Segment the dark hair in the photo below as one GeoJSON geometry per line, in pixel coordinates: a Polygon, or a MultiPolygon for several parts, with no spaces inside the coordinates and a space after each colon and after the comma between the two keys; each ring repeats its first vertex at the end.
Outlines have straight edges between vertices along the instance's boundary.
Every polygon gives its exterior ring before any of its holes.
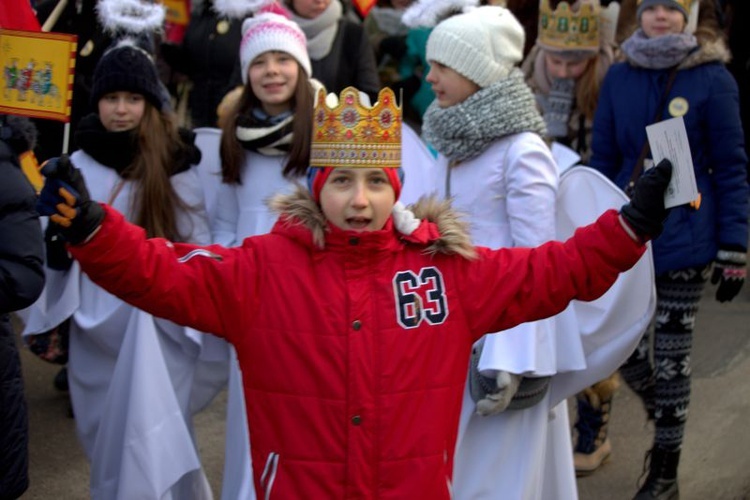
{"type": "Polygon", "coordinates": [[[174,170],[174,155],[181,146],[176,119],[172,113],[157,110],[149,101],[145,101],[145,109],[141,122],[135,130],[138,152],[133,162],[123,173],[123,178],[135,181],[132,210],[135,215],[134,222],[145,229],[148,237],[161,237],[174,241],[184,241],[185,236],[178,233],[177,209],[190,209],[178,195],[171,184],[170,178],[174,170]]]}
{"type": "MultiPolygon", "coordinates": [[[[289,179],[304,175],[309,165],[310,147],[312,136],[312,128],[314,101],[313,88],[302,67],[297,63],[299,75],[292,100],[292,108],[294,115],[292,130],[292,144],[287,161],[283,170],[283,175],[289,179]]],[[[240,172],[244,158],[244,150],[236,137],[236,123],[239,115],[249,113],[252,109],[261,107],[262,103],[253,92],[249,81],[244,87],[237,103],[228,113],[227,119],[222,121],[222,134],[220,150],[222,166],[222,182],[230,184],[241,184],[240,172]]]]}

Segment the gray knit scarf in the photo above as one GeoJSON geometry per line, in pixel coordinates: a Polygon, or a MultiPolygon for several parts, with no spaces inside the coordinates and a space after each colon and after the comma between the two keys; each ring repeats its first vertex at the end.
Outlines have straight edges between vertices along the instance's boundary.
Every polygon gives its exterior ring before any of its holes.
{"type": "Polygon", "coordinates": [[[494,142],[505,136],[526,131],[533,132],[543,136],[545,132],[545,123],[537,109],[532,92],[524,81],[522,72],[516,67],[508,77],[478,91],[459,104],[445,108],[440,108],[435,100],[424,114],[423,132],[425,139],[442,154],[453,161],[464,161],[479,155],[494,142]]]}
{"type": "Polygon", "coordinates": [[[669,34],[652,38],[647,37],[640,28],[621,45],[622,51],[633,65],[649,69],[665,69],[676,65],[683,61],[698,45],[697,39],[691,34],[682,33],[678,34],[669,34]]]}

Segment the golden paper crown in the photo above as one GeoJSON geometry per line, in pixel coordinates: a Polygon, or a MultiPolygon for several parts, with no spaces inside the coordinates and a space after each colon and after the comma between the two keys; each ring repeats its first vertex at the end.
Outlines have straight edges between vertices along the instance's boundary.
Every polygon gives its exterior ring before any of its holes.
{"type": "Polygon", "coordinates": [[[539,11],[539,22],[537,43],[543,47],[550,50],[593,51],[598,51],[600,46],[600,37],[599,33],[601,8],[598,0],[579,0],[578,9],[574,11],[568,2],[561,2],[553,12],[550,6],[549,0],[541,0],[539,11]]]}
{"type": "Polygon", "coordinates": [[[383,88],[378,95],[378,101],[370,107],[363,104],[358,90],[353,87],[348,87],[340,92],[340,98],[336,98],[335,94],[329,94],[327,98],[322,90],[318,92],[315,109],[310,164],[315,167],[401,167],[401,107],[397,106],[395,96],[391,88],[383,88]]]}

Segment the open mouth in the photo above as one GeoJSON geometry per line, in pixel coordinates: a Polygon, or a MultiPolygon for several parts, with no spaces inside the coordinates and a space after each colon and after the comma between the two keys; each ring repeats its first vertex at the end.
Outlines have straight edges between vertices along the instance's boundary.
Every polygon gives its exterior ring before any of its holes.
{"type": "Polygon", "coordinates": [[[362,218],[347,218],[347,224],[353,229],[364,229],[370,224],[370,219],[362,218]]]}

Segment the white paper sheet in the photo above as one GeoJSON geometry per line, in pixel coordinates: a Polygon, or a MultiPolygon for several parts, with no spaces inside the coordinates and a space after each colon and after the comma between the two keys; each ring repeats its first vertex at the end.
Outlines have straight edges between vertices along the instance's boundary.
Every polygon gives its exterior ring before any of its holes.
{"type": "Polygon", "coordinates": [[[665,194],[665,207],[670,208],[691,202],[698,198],[698,193],[689,143],[683,117],[677,117],[647,126],[646,130],[652,154],[654,165],[658,164],[661,160],[666,158],[670,160],[673,166],[672,178],[665,194]]]}

